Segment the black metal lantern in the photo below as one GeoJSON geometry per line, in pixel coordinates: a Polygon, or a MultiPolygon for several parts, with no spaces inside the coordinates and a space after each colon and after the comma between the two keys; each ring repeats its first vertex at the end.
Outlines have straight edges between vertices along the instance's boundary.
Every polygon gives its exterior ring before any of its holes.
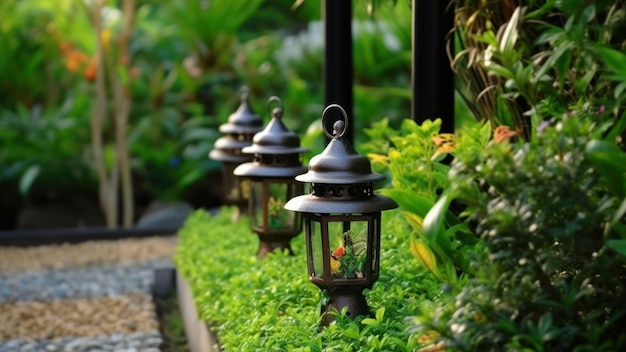
{"type": "MultiPolygon", "coordinates": [[[[258,257],[262,258],[270,252],[276,249],[287,249],[291,254],[290,240],[302,231],[302,215],[284,209],[285,201],[304,193],[304,185],[293,178],[307,170],[301,163],[300,156],[309,149],[300,148],[300,139],[296,134],[288,130],[282,121],[283,107],[278,107],[271,111],[272,118],[265,128],[254,136],[252,145],[244,148],[242,152],[255,155],[253,161],[239,165],[235,170],[233,174],[249,180],[250,184],[249,211],[251,229],[258,234],[260,241],[258,257]]],[[[268,107],[274,102],[281,104],[280,98],[272,97],[268,101],[268,107]]]]}
{"type": "Polygon", "coordinates": [[[327,313],[334,309],[341,311],[346,307],[348,316],[367,315],[368,307],[362,294],[363,290],[372,286],[379,276],[379,265],[381,218],[381,211],[396,208],[397,204],[392,199],[374,193],[373,182],[384,180],[384,175],[372,173],[370,161],[355,151],[348,141],[342,138],[346,130],[347,118],[345,110],[337,104],[327,106],[322,115],[323,126],[328,126],[325,120],[328,110],[335,108],[342,112],[344,120],[334,122],[332,134],[325,130],[326,134],[331,140],[323,152],[312,158],[307,173],[296,177],[298,181],[311,183],[311,193],[294,198],[287,202],[284,208],[303,214],[306,240],[308,269],[310,281],[328,294],[328,303],[321,308],[324,315],[323,324],[327,325],[333,319],[327,313]]]}
{"type": "Polygon", "coordinates": [[[243,87],[241,94],[241,103],[238,109],[229,116],[227,123],[220,125],[219,131],[227,135],[220,138],[214,143],[214,148],[209,155],[210,158],[222,162],[222,174],[224,190],[225,190],[224,200],[226,204],[236,205],[241,213],[246,206],[248,197],[249,188],[245,181],[233,174],[234,169],[241,164],[252,160],[252,156],[242,152],[242,149],[252,144],[253,136],[263,128],[262,119],[252,111],[249,105],[248,100],[249,91],[247,87],[243,87]]]}

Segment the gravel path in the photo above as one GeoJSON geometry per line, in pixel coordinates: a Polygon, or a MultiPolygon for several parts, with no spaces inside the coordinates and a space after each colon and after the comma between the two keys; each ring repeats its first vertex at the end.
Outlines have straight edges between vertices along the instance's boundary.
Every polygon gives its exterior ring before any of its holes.
{"type": "Polygon", "coordinates": [[[150,293],[154,278],[154,269],[173,267],[170,258],[165,259],[136,263],[126,261],[116,266],[109,263],[105,266],[94,266],[71,268],[56,270],[31,271],[23,273],[8,275],[0,275],[0,302],[14,301],[47,300],[74,298],[85,298],[138,293],[150,293]]]}
{"type": "Polygon", "coordinates": [[[54,245],[22,248],[18,247],[0,247],[0,352],[17,351],[24,352],[77,351],[141,351],[152,352],[159,351],[163,340],[160,332],[151,290],[155,281],[154,269],[173,268],[171,257],[175,250],[176,238],[171,236],[110,241],[94,241],[77,244],[54,245]]]}
{"type": "Polygon", "coordinates": [[[59,269],[71,267],[82,267],[91,265],[118,264],[125,262],[134,263],[169,257],[174,253],[176,245],[176,238],[172,236],[165,236],[161,237],[149,237],[137,239],[128,239],[91,241],[75,244],[48,245],[32,247],[0,247],[0,274],[14,273],[34,270],[59,269]]]}

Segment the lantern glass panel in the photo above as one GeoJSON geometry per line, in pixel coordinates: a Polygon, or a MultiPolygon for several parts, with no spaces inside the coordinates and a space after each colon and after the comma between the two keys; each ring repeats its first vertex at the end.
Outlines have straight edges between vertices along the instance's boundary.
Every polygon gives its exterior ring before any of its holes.
{"type": "Polygon", "coordinates": [[[324,271],[324,265],[322,240],[321,227],[321,223],[313,219],[309,219],[305,222],[306,230],[309,235],[310,240],[309,245],[310,250],[309,257],[312,258],[312,266],[310,269],[310,275],[316,277],[323,277],[324,271]]]}
{"type": "Polygon", "coordinates": [[[297,195],[296,192],[297,184],[279,180],[280,183],[273,182],[268,184],[268,190],[269,194],[267,203],[268,211],[268,225],[270,230],[278,230],[291,229],[296,226],[296,218],[295,213],[284,209],[284,205],[286,201],[297,195]]]}
{"type": "Polygon", "coordinates": [[[329,242],[331,250],[331,270],[333,279],[360,279],[364,277],[366,272],[367,245],[368,227],[368,221],[332,221],[328,223],[329,233],[329,242]]]}
{"type": "MultiPolygon", "coordinates": [[[[381,227],[380,222],[380,213],[376,216],[374,216],[372,223],[372,228],[371,233],[372,239],[372,243],[380,249],[380,231],[381,227]]],[[[372,253],[372,275],[377,278],[379,270],[379,256],[380,250],[373,250],[372,253]]]]}
{"type": "Polygon", "coordinates": [[[250,183],[249,213],[250,217],[250,225],[252,229],[259,228],[263,228],[264,224],[264,213],[263,215],[264,208],[263,206],[265,202],[264,199],[264,182],[261,180],[251,180],[250,183]]]}
{"type": "Polygon", "coordinates": [[[249,180],[235,175],[233,173],[234,169],[240,164],[236,163],[232,163],[224,162],[222,167],[223,173],[224,188],[226,191],[226,200],[230,202],[238,202],[242,200],[248,199],[250,191],[249,180]]]}
{"type": "Polygon", "coordinates": [[[265,232],[272,231],[292,231],[300,232],[301,226],[301,214],[289,211],[284,208],[286,201],[294,197],[303,193],[303,185],[289,179],[281,179],[277,178],[267,179],[252,179],[250,182],[250,218],[252,230],[265,232]]]}

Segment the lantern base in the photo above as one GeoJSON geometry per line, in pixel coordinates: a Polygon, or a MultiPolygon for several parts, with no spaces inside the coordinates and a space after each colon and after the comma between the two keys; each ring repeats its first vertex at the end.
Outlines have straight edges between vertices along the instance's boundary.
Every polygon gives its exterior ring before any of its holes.
{"type": "Polygon", "coordinates": [[[363,287],[342,287],[340,288],[335,288],[333,291],[329,292],[329,299],[327,303],[321,307],[322,320],[321,321],[321,326],[327,326],[335,320],[335,312],[341,312],[347,307],[346,316],[353,319],[360,315],[369,315],[369,307],[362,293],[363,287]]]}
{"type": "Polygon", "coordinates": [[[294,255],[292,248],[291,248],[289,240],[285,241],[267,241],[261,240],[260,243],[258,253],[257,255],[258,259],[262,259],[268,254],[276,250],[280,250],[287,251],[290,255],[294,255]]]}

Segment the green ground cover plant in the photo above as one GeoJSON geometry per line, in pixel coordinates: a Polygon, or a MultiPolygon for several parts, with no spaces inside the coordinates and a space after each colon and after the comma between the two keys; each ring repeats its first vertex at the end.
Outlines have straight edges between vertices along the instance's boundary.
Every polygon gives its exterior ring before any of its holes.
{"type": "Polygon", "coordinates": [[[213,216],[201,211],[192,214],[179,233],[180,243],[175,258],[177,268],[191,286],[199,316],[216,331],[221,347],[226,351],[412,351],[420,347],[419,336],[409,332],[410,321],[405,318],[416,313],[421,301],[448,295],[443,285],[421,267],[409,253],[407,226],[399,212],[391,211],[383,214],[383,230],[380,278],[371,290],[365,292],[372,314],[352,320],[338,311],[336,321],[326,328],[320,329],[320,309],[324,294],[307,279],[304,234],[292,239],[293,256],[280,252],[273,252],[261,261],[256,258],[257,239],[249,229],[247,218],[243,216],[237,223],[231,220],[233,208],[224,207],[219,214],[213,216]]]}

